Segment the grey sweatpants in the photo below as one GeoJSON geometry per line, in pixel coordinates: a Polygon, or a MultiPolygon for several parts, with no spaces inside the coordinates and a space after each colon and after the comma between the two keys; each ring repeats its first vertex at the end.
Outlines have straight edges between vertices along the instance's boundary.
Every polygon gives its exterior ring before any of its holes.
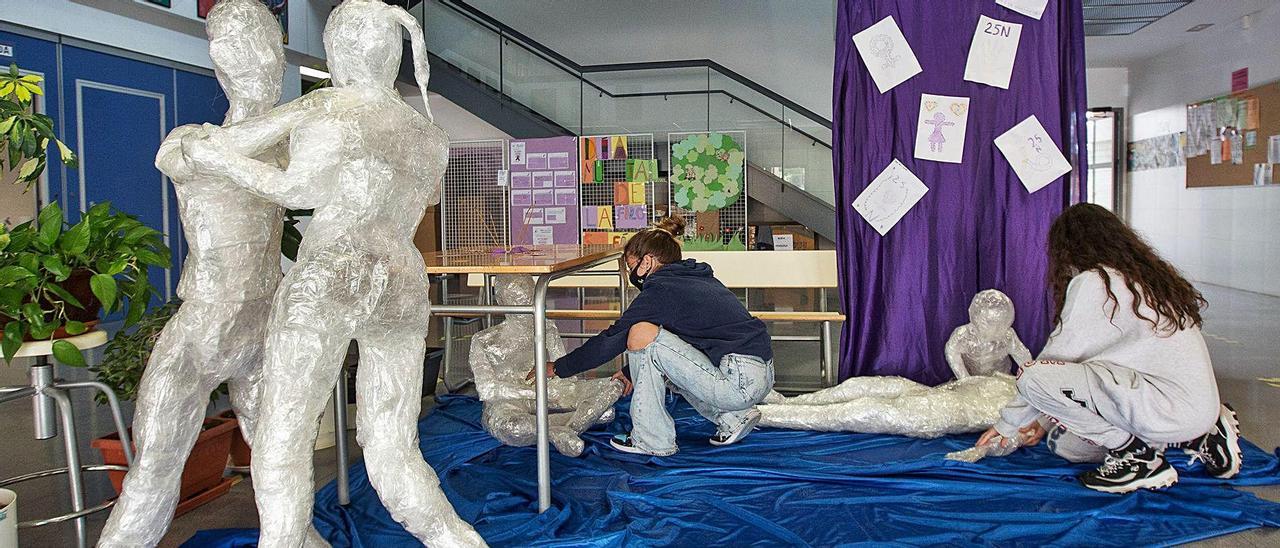
{"type": "Polygon", "coordinates": [[[997,427],[1003,435],[1011,435],[1043,413],[1080,438],[1109,449],[1121,448],[1134,436],[1150,444],[1176,443],[1192,439],[1209,431],[1219,410],[1191,402],[1178,391],[1164,386],[1157,380],[1131,369],[1104,363],[1074,363],[1051,360],[1037,360],[1025,364],[1020,371],[1017,383],[1018,397],[1001,412],[1001,420],[997,427]]]}

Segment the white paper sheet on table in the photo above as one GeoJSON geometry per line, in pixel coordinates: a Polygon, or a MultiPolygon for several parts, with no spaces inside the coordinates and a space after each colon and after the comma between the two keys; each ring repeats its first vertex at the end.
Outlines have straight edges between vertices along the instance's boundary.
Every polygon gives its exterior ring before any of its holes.
{"type": "Polygon", "coordinates": [[[919,200],[928,192],[928,188],[909,170],[895,158],[855,200],[852,205],[859,214],[882,236],[886,235],[919,200]]]}
{"type": "Polygon", "coordinates": [[[884,93],[922,71],[921,67],[910,46],[892,16],[888,16],[851,37],[859,54],[880,92],[884,93]]]}
{"type": "Polygon", "coordinates": [[[1028,191],[1034,193],[1071,170],[1071,165],[1034,115],[1027,118],[995,139],[995,143],[1028,191]]]}
{"type": "Polygon", "coordinates": [[[1048,0],[996,0],[996,3],[1009,9],[1037,20],[1041,19],[1048,0]]]}
{"type": "Polygon", "coordinates": [[[961,163],[965,144],[969,98],[926,94],[922,94],[921,97],[914,153],[915,158],[953,163],[961,163]]]}
{"type": "Polygon", "coordinates": [[[993,19],[984,15],[980,17],[971,44],[966,64],[964,78],[966,80],[986,84],[1004,89],[1008,89],[1012,71],[1018,48],[1022,25],[993,19]]]}

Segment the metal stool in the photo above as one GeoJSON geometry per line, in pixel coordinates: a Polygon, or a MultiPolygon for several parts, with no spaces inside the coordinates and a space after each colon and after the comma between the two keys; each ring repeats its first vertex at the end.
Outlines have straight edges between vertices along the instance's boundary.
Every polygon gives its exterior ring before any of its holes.
{"type": "MultiPolygon", "coordinates": [[[[110,387],[98,382],[67,382],[56,379],[54,369],[48,358],[53,353],[51,340],[24,343],[15,357],[34,357],[38,362],[29,369],[30,385],[0,387],[0,404],[30,396],[32,401],[34,434],[37,441],[56,437],[55,410],[62,424],[64,446],[66,453],[66,467],[47,470],[0,480],[0,487],[35,479],[67,473],[72,512],[64,515],[18,523],[19,528],[34,527],[74,520],[79,548],[87,547],[86,516],[113,506],[114,499],[85,509],[82,471],[128,471],[127,467],[112,465],[81,465],[70,390],[78,388],[95,388],[107,397],[128,463],[133,464],[132,445],[116,395],[110,387]]],[[[82,351],[100,346],[107,342],[106,332],[95,330],[78,336],[62,339],[73,344],[82,351]]]]}

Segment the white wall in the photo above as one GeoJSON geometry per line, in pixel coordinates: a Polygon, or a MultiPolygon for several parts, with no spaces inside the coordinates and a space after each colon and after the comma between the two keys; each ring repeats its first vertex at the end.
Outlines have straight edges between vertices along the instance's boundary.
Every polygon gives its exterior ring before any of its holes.
{"type": "MultiPolygon", "coordinates": [[[[1160,252],[1193,279],[1205,282],[1280,296],[1280,241],[1273,236],[1280,233],[1280,186],[1265,187],[1186,188],[1186,167],[1130,172],[1129,207],[1131,224],[1148,238],[1160,252]]],[[[1280,4],[1256,14],[1250,30],[1241,30],[1238,24],[1211,31],[1202,39],[1129,66],[1130,141],[1177,132],[1185,130],[1185,104],[1229,92],[1231,71],[1248,66],[1252,86],[1280,79],[1280,19],[1280,4]]]]}
{"type": "Polygon", "coordinates": [[[550,0],[472,0],[470,4],[582,65],[709,58],[830,119],[834,60],[834,0],[654,0],[643,2],[616,0],[596,0],[585,2],[550,0]]]}
{"type": "Polygon", "coordinates": [[[1128,108],[1129,84],[1128,69],[1123,67],[1116,68],[1086,68],[1087,99],[1088,108],[1128,108]]]}

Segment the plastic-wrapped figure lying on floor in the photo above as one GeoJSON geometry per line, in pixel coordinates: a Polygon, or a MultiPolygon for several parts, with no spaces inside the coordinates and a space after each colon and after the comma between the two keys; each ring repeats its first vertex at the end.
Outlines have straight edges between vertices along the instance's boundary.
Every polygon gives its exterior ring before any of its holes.
{"type": "Polygon", "coordinates": [[[792,429],[891,434],[932,439],[943,435],[983,431],[998,419],[1000,409],[1015,396],[1014,378],[1008,373],[1011,369],[1010,357],[1018,364],[1030,361],[1031,356],[1012,328],[1014,310],[1011,300],[1001,292],[993,289],[977,293],[969,308],[970,322],[955,329],[946,345],[946,358],[958,379],[933,388],[901,377],[853,377],[834,387],[790,398],[774,393],[758,408],[762,414],[760,425],[792,429]]]}
{"type": "MultiPolygon", "coordinates": [[[[528,446],[536,443],[536,391],[525,379],[534,359],[533,318],[528,315],[510,315],[501,323],[477,333],[473,338],[469,357],[480,399],[484,402],[482,422],[486,431],[505,444],[513,446],[528,446]]],[[[550,441],[561,454],[578,457],[585,449],[580,434],[594,425],[611,422],[614,417],[614,405],[623,390],[621,384],[610,379],[572,379],[551,378],[547,381],[550,441]]],[[[533,302],[534,282],[530,276],[497,276],[495,283],[496,298],[500,305],[527,306],[533,302]]],[[[553,322],[549,321],[546,329],[547,359],[554,360],[566,354],[564,345],[553,322]]]]}

